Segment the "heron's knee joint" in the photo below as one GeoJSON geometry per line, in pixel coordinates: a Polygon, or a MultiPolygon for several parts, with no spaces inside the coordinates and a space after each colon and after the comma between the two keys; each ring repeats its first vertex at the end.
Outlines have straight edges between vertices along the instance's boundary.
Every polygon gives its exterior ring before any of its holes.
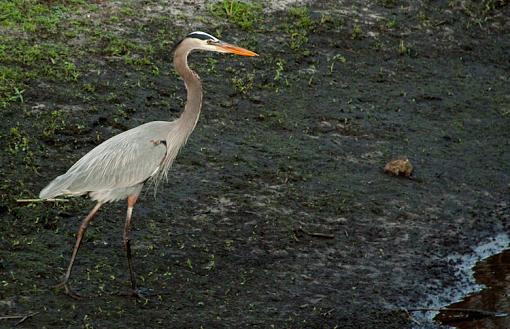
{"type": "Polygon", "coordinates": [[[155,145],[163,144],[166,148],[167,145],[166,140],[151,140],[151,142],[155,145]]]}

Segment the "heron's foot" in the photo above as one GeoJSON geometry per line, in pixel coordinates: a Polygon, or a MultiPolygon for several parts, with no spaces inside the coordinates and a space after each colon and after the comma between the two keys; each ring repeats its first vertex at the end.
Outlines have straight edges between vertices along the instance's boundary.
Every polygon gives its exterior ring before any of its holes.
{"type": "Polygon", "coordinates": [[[130,296],[138,299],[147,299],[146,296],[143,295],[140,289],[137,288],[137,289],[132,290],[132,295],[130,296]]]}
{"type": "Polygon", "coordinates": [[[58,284],[53,287],[56,288],[63,288],[65,289],[65,293],[72,298],[78,300],[84,298],[81,295],[73,291],[67,281],[65,281],[58,284]]]}
{"type": "Polygon", "coordinates": [[[127,297],[131,297],[139,299],[147,299],[151,296],[150,289],[144,288],[136,288],[132,290],[130,291],[132,292],[122,292],[118,294],[118,296],[127,297]]]}

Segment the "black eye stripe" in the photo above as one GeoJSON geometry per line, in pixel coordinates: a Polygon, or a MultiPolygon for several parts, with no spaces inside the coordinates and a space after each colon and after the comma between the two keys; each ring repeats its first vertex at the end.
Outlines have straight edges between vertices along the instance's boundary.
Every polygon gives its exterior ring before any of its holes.
{"type": "MultiPolygon", "coordinates": [[[[212,44],[220,42],[217,38],[216,40],[216,38],[204,33],[193,32],[189,34],[188,34],[185,39],[187,38],[195,38],[201,40],[207,40],[209,41],[207,42],[212,44]]],[[[184,39],[182,39],[174,45],[171,51],[173,52],[184,40],[184,39]]]]}
{"type": "Polygon", "coordinates": [[[194,38],[202,40],[214,40],[211,36],[200,33],[192,33],[187,36],[190,38],[194,38]]]}

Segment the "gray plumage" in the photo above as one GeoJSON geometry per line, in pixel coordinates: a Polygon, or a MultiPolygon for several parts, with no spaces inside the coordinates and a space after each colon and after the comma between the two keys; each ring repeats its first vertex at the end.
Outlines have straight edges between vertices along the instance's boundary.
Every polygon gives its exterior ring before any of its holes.
{"type": "Polygon", "coordinates": [[[253,52],[221,41],[205,32],[193,32],[175,46],[174,67],[184,81],[187,92],[187,101],[181,116],[173,122],[159,121],[149,122],[119,134],[98,145],[79,160],[64,174],[56,178],[40,192],[39,197],[44,200],[62,195],[72,196],[88,194],[97,203],[83,221],[80,227],[67,271],[60,286],[65,288],[66,293],[75,298],[79,296],[71,290],[68,282],[77,252],[88,225],[104,203],[127,198],[128,204],[123,240],[126,251],[133,294],[136,298],[141,296],[137,288],[131,257],[130,236],[132,210],[145,183],[151,182],[157,185],[167,174],[180,149],[186,142],[197,123],[202,105],[202,89],[200,78],[188,67],[187,58],[191,51],[197,49],[248,56],[257,56],[253,52]]]}
{"type": "Polygon", "coordinates": [[[58,177],[41,191],[39,197],[43,199],[53,198],[62,195],[82,195],[88,193],[92,199],[102,203],[124,199],[135,192],[139,193],[145,182],[151,179],[156,184],[166,175],[180,148],[184,145],[195,126],[200,114],[202,99],[202,91],[200,79],[197,74],[190,70],[187,64],[187,56],[196,45],[196,39],[184,39],[176,50],[174,64],[178,73],[183,77],[187,90],[187,97],[188,101],[182,114],[177,120],[171,122],[159,121],[149,122],[119,134],[107,140],[93,149],[79,160],[64,174],[58,177]]]}

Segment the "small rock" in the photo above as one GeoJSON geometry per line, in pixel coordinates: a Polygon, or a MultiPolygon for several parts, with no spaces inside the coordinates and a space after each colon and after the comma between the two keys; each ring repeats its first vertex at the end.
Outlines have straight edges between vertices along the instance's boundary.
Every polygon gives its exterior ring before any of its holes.
{"type": "Polygon", "coordinates": [[[256,247],[254,248],[249,252],[254,256],[262,256],[266,254],[266,252],[259,248],[256,247]]]}
{"type": "Polygon", "coordinates": [[[331,123],[327,121],[322,121],[318,124],[320,131],[325,132],[329,132],[335,129],[331,123]]]}
{"type": "Polygon", "coordinates": [[[410,177],[412,173],[413,169],[413,166],[407,157],[402,157],[397,159],[396,159],[389,162],[385,165],[384,170],[385,173],[395,176],[401,176],[410,177]]]}
{"type": "Polygon", "coordinates": [[[348,222],[347,218],[343,217],[337,217],[335,218],[327,218],[326,221],[327,222],[330,224],[344,224],[348,222]]]}
{"type": "Polygon", "coordinates": [[[319,125],[320,127],[324,129],[328,129],[332,127],[332,124],[330,122],[326,121],[321,121],[319,125]]]}
{"type": "Polygon", "coordinates": [[[271,252],[273,256],[281,258],[287,257],[290,254],[285,250],[275,250],[271,252]]]}

